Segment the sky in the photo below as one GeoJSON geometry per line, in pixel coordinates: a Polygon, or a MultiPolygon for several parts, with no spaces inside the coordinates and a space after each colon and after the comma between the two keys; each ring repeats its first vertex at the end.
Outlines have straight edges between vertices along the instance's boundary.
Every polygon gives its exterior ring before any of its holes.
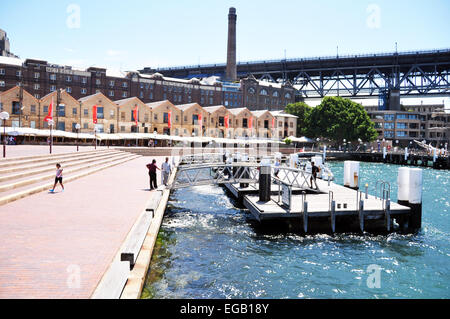
{"type": "Polygon", "coordinates": [[[370,1],[362,0],[247,0],[243,1],[209,0],[119,0],[57,0],[0,0],[0,28],[7,32],[11,43],[11,51],[22,58],[34,58],[82,69],[92,66],[103,67],[117,71],[129,71],[150,67],[154,68],[161,67],[218,63],[226,63],[228,10],[232,5],[237,11],[237,61],[249,61],[275,59],[355,54],[365,54],[395,51],[397,42],[398,51],[411,51],[450,48],[450,0],[444,0],[374,0],[370,1]]]}

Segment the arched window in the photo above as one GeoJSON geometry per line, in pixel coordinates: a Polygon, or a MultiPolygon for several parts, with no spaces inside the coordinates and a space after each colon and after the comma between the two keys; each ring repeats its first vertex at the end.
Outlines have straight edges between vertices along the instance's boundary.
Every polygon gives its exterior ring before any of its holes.
{"type": "Polygon", "coordinates": [[[267,90],[263,89],[260,91],[260,95],[264,95],[264,96],[268,95],[268,94],[267,90]]]}
{"type": "Polygon", "coordinates": [[[285,95],[285,99],[291,99],[291,94],[290,93],[286,93],[285,95]]]}
{"type": "Polygon", "coordinates": [[[248,89],[248,93],[253,94],[255,94],[256,91],[255,90],[253,87],[251,87],[248,89]]]}
{"type": "Polygon", "coordinates": [[[278,91],[274,91],[273,93],[273,97],[279,97],[279,95],[278,91]]]}

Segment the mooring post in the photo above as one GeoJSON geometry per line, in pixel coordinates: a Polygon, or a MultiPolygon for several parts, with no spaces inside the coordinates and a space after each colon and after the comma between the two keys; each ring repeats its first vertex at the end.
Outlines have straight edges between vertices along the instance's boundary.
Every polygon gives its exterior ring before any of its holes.
{"type": "Polygon", "coordinates": [[[364,232],[364,201],[360,200],[359,205],[359,216],[360,228],[361,232],[364,232]]]}
{"type": "Polygon", "coordinates": [[[403,167],[399,168],[398,179],[398,204],[409,207],[411,210],[408,218],[403,218],[403,228],[410,232],[416,232],[421,228],[422,212],[422,186],[423,182],[422,169],[418,168],[411,168],[403,167]]]}
{"type": "Polygon", "coordinates": [[[357,190],[359,189],[359,177],[360,163],[355,161],[345,161],[344,164],[344,186],[350,188],[357,190]]]}
{"type": "Polygon", "coordinates": [[[385,214],[386,228],[388,232],[390,231],[391,227],[390,208],[390,200],[388,199],[387,198],[385,210],[385,214]]]}
{"type": "Polygon", "coordinates": [[[331,229],[334,234],[335,232],[336,216],[335,212],[336,206],[336,202],[333,200],[331,203],[331,209],[330,213],[331,221],[331,229]]]}
{"type": "Polygon", "coordinates": [[[271,189],[271,165],[270,158],[263,158],[260,163],[259,184],[259,200],[262,202],[266,202],[270,201],[271,189]]]}
{"type": "Polygon", "coordinates": [[[365,199],[368,199],[368,188],[369,186],[367,182],[365,185],[365,199]]]}
{"type": "Polygon", "coordinates": [[[308,229],[308,204],[305,200],[303,210],[303,224],[304,232],[307,233],[308,229]]]}

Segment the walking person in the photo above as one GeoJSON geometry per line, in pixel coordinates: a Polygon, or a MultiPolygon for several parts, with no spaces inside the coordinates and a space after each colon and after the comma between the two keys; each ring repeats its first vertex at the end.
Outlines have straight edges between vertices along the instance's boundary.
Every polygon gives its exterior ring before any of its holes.
{"type": "Polygon", "coordinates": [[[169,162],[169,158],[167,156],[165,160],[165,161],[162,165],[163,185],[167,186],[168,180],[171,173],[171,166],[169,162]]]}
{"type": "Polygon", "coordinates": [[[159,169],[156,164],[156,160],[154,159],[153,159],[151,164],[147,164],[146,167],[148,168],[150,180],[150,191],[154,190],[152,189],[157,189],[157,179],[156,170],[159,169]]]}
{"type": "Polygon", "coordinates": [[[318,191],[317,181],[316,183],[317,176],[317,174],[320,170],[320,168],[316,166],[314,162],[311,162],[311,179],[310,177],[311,188],[313,188],[313,180],[314,182],[316,191],[317,189],[318,191]]]}
{"type": "Polygon", "coordinates": [[[64,186],[62,182],[63,180],[63,168],[62,170],[60,163],[56,164],[56,173],[55,182],[53,188],[49,191],[53,193],[58,183],[59,182],[62,188],[62,191],[64,191],[64,186]]]}

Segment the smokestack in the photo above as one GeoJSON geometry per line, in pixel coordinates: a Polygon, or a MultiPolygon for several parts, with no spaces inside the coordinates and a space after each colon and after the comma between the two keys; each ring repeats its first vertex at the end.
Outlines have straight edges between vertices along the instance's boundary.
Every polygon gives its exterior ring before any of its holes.
{"type": "Polygon", "coordinates": [[[233,81],[237,80],[236,52],[236,23],[237,19],[236,10],[233,6],[229,9],[228,22],[228,36],[227,57],[226,76],[226,80],[233,81]]]}

